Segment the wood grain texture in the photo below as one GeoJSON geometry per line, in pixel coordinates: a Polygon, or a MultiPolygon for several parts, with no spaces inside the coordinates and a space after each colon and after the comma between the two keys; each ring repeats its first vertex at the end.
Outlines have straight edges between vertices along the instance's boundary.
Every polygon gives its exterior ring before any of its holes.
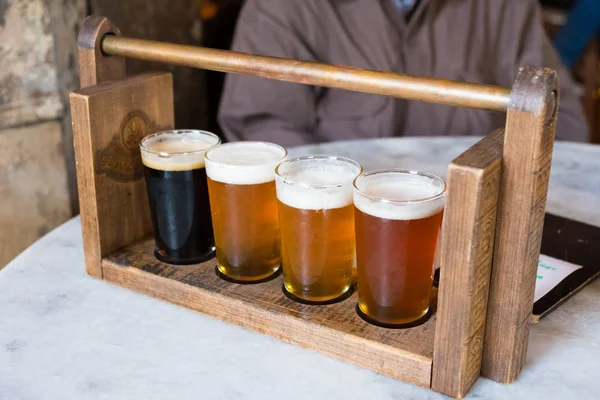
{"type": "Polygon", "coordinates": [[[448,188],[442,233],[441,262],[437,321],[435,337],[432,380],[432,389],[449,396],[463,398],[480,374],[488,298],[496,219],[498,193],[500,181],[504,130],[500,129],[490,134],[453,161],[449,167],[447,180],[448,188]]]}
{"type": "Polygon", "coordinates": [[[326,306],[311,306],[295,303],[282,294],[282,277],[268,282],[254,285],[241,285],[227,282],[217,277],[215,272],[216,260],[192,266],[179,267],[161,263],[152,254],[154,243],[150,238],[136,243],[104,258],[102,262],[104,279],[125,288],[195,310],[221,320],[307,348],[335,358],[361,366],[398,379],[425,387],[430,387],[435,321],[435,315],[421,326],[403,330],[385,329],[368,324],[358,317],[355,311],[357,294],[340,303],[326,306]]]}
{"type": "Polygon", "coordinates": [[[122,79],[126,77],[125,59],[121,57],[114,57],[104,56],[101,49],[101,41],[105,35],[121,36],[120,31],[111,21],[104,17],[96,16],[89,16],[84,22],[81,27],[77,41],[78,47],[78,58],[80,78],[80,87],[84,88],[108,81],[122,79]]]}
{"type": "Polygon", "coordinates": [[[118,81],[104,83],[71,93],[71,103],[83,240],[87,273],[102,279],[101,258],[106,255],[149,234],[152,230],[140,152],[139,143],[144,136],[157,131],[173,128],[174,121],[173,110],[172,79],[170,73],[150,73],[118,81]]]}
{"type": "Polygon", "coordinates": [[[504,150],[498,209],[496,237],[493,263],[482,369],[482,375],[502,383],[512,383],[518,376],[525,362],[533,303],[537,266],[540,249],[555,132],[558,97],[556,72],[548,69],[524,67],[519,71],[513,90],[506,124],[504,150]]]}

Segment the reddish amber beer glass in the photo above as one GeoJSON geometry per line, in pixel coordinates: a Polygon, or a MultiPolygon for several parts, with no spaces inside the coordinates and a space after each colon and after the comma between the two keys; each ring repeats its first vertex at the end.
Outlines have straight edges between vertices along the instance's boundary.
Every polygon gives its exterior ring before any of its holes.
{"type": "Polygon", "coordinates": [[[355,251],[354,216],[352,182],[362,171],[360,165],[351,160],[340,157],[326,156],[308,156],[288,160],[279,165],[276,170],[276,178],[279,218],[281,230],[282,260],[285,293],[294,300],[311,304],[324,304],[342,299],[350,293],[355,251]]]}
{"type": "Polygon", "coordinates": [[[270,277],[278,272],[281,263],[280,250],[280,234],[277,209],[277,199],[275,185],[275,168],[287,155],[286,149],[272,143],[258,142],[234,142],[215,147],[206,153],[206,170],[218,262],[218,270],[223,278],[248,283],[261,281],[270,277]]]}
{"type": "Polygon", "coordinates": [[[354,184],[355,223],[357,247],[357,283],[359,302],[359,314],[371,322],[390,327],[412,324],[424,317],[429,311],[434,267],[434,261],[443,212],[446,186],[442,178],[426,173],[402,170],[380,170],[361,175],[354,184]]]}

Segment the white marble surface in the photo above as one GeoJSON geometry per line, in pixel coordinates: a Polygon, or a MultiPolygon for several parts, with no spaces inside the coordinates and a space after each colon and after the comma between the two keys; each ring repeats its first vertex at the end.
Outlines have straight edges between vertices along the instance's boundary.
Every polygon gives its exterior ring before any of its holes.
{"type": "MultiPolygon", "coordinates": [[[[76,399],[338,399],[441,399],[445,397],[429,390],[413,386],[204,316],[85,276],[79,218],[75,218],[41,239],[0,272],[0,400],[76,399]]],[[[600,399],[600,282],[595,282],[532,328],[527,363],[517,382],[507,386],[479,378],[468,398],[493,399],[600,399]]],[[[600,226],[600,146],[557,143],[548,207],[551,212],[600,226]]],[[[336,143],[293,150],[291,154],[326,153],[352,157],[369,169],[387,167],[417,168],[444,175],[447,163],[475,139],[447,139],[387,139],[369,142],[336,143]]]]}

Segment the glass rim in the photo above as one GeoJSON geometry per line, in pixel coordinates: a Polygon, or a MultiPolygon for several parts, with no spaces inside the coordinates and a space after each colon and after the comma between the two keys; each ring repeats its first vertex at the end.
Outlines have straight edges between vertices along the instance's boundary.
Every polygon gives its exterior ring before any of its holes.
{"type": "Polygon", "coordinates": [[[194,155],[206,152],[216,146],[221,145],[221,140],[219,136],[211,132],[203,130],[189,129],[174,129],[172,130],[166,130],[158,132],[145,136],[140,142],[140,148],[144,151],[158,156],[162,155],[175,156],[194,155]],[[216,143],[211,145],[205,149],[200,150],[179,152],[174,152],[156,151],[151,149],[144,145],[145,141],[152,139],[165,134],[180,134],[187,132],[197,133],[214,138],[218,141],[216,143]]]}
{"type": "Polygon", "coordinates": [[[308,155],[304,156],[299,156],[282,161],[275,169],[275,174],[276,178],[281,180],[285,184],[298,186],[307,188],[320,189],[325,189],[335,187],[341,187],[349,184],[351,185],[363,172],[362,166],[357,162],[349,158],[340,156],[326,155],[308,155]],[[280,173],[280,169],[283,165],[288,163],[291,164],[298,161],[305,161],[307,160],[332,160],[339,161],[358,167],[358,171],[355,177],[342,182],[329,184],[312,184],[300,182],[284,177],[280,173]]]}
{"type": "Polygon", "coordinates": [[[409,204],[424,203],[441,199],[446,195],[447,189],[447,185],[444,179],[434,174],[422,171],[410,169],[396,169],[392,168],[390,169],[380,169],[367,172],[360,175],[354,180],[353,185],[355,192],[361,196],[374,201],[393,204],[409,204]],[[399,200],[368,194],[366,193],[357,186],[358,181],[365,178],[376,175],[384,174],[385,173],[390,173],[410,175],[416,175],[429,178],[442,184],[440,192],[432,196],[422,198],[407,200],[399,200]]]}
{"type": "Polygon", "coordinates": [[[277,144],[269,142],[259,141],[239,141],[235,142],[221,143],[215,145],[208,149],[205,153],[205,159],[215,164],[228,167],[233,167],[237,169],[251,169],[264,166],[264,165],[283,162],[288,155],[288,152],[286,148],[277,144]],[[210,153],[219,149],[226,147],[234,146],[241,144],[262,144],[266,145],[270,147],[275,147],[283,150],[283,156],[278,160],[270,162],[265,162],[260,164],[254,165],[234,165],[227,163],[216,161],[210,158],[210,153]]]}

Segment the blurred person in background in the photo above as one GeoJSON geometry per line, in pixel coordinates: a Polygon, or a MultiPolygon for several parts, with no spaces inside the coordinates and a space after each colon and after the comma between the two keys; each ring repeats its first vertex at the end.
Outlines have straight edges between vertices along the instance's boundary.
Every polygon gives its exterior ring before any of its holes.
{"type": "MultiPolygon", "coordinates": [[[[228,50],[231,48],[236,22],[244,2],[244,0],[202,0],[201,5],[201,15],[203,30],[203,34],[202,39],[203,45],[209,48],[228,50]]],[[[207,96],[206,101],[208,122],[208,130],[219,135],[223,140],[223,135],[220,127],[217,121],[217,113],[224,85],[225,75],[220,72],[204,70],[207,96]]]]}
{"type": "Polygon", "coordinates": [[[574,67],[581,57],[586,47],[594,36],[600,32],[600,0],[576,0],[568,16],[566,24],[560,29],[554,39],[554,43],[563,62],[568,68],[574,67]]]}
{"type": "MultiPolygon", "coordinates": [[[[551,67],[559,72],[561,94],[557,138],[584,141],[588,139],[588,128],[572,81],[543,30],[538,0],[310,0],[292,1],[270,0],[247,0],[239,18],[232,50],[251,53],[401,73],[512,87],[519,65],[551,67]]],[[[227,140],[262,140],[290,146],[337,140],[399,136],[484,135],[504,124],[505,114],[397,99],[391,97],[331,89],[230,74],[227,78],[219,113],[219,121],[227,140]]]]}

